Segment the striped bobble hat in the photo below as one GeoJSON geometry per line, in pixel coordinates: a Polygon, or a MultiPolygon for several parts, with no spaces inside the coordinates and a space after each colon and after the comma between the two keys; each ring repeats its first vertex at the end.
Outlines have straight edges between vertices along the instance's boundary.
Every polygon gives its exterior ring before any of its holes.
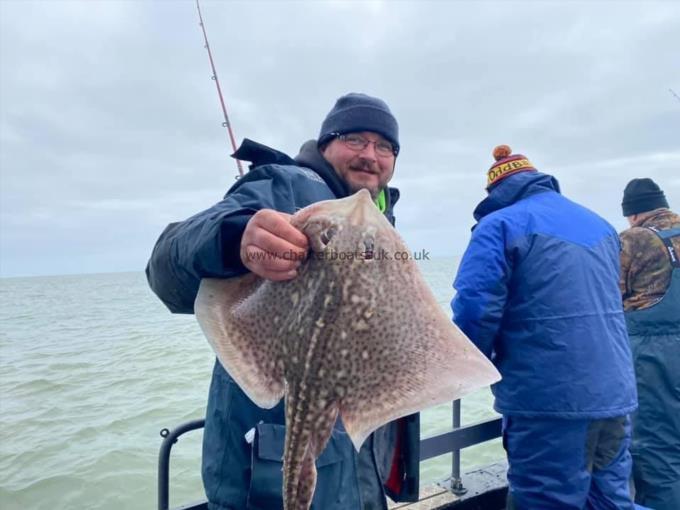
{"type": "Polygon", "coordinates": [[[529,171],[535,172],[536,170],[525,156],[520,154],[512,154],[511,148],[507,145],[499,145],[493,149],[493,156],[496,161],[487,172],[487,190],[506,177],[520,172],[529,171]]]}

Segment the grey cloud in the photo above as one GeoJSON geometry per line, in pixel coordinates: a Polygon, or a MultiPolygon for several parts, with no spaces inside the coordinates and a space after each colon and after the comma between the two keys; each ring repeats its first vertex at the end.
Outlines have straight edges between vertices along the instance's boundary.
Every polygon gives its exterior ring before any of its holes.
{"type": "MultiPolygon", "coordinates": [[[[202,7],[219,74],[237,138],[249,137],[294,154],[304,140],[316,136],[321,120],[338,96],[353,89],[385,98],[400,120],[402,147],[394,182],[403,192],[397,211],[400,231],[414,248],[426,248],[437,254],[461,254],[468,239],[474,205],[484,196],[485,176],[494,146],[502,142],[527,155],[539,169],[556,173],[566,195],[596,210],[621,229],[620,196],[627,179],[644,175],[658,179],[672,204],[680,204],[679,161],[680,103],[667,89],[680,90],[680,69],[676,55],[680,42],[680,8],[672,2],[294,2],[220,2],[203,0],[202,7]]],[[[0,2],[0,275],[141,269],[158,234],[169,221],[185,218],[217,201],[233,183],[236,170],[230,152],[193,2],[0,2]]]]}

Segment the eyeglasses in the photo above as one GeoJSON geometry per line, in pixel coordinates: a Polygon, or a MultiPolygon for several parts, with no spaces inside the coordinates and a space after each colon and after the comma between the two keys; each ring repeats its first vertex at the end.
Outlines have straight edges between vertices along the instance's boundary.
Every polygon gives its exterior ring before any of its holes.
{"type": "Polygon", "coordinates": [[[372,141],[356,133],[345,134],[335,133],[331,134],[336,137],[344,143],[350,150],[360,151],[366,148],[370,142],[374,144],[376,154],[383,157],[398,155],[399,149],[388,141],[384,140],[372,141]]]}

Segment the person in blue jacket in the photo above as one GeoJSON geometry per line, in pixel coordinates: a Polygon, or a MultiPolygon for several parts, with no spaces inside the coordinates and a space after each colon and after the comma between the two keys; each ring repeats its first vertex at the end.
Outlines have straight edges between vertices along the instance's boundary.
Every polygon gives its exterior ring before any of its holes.
{"type": "Polygon", "coordinates": [[[508,456],[509,508],[528,509],[633,509],[629,486],[631,470],[629,413],[636,409],[635,378],[618,284],[620,246],[616,231],[602,217],[562,196],[555,177],[536,171],[525,156],[511,153],[510,147],[502,145],[494,149],[495,162],[488,172],[488,196],[475,208],[474,217],[477,221],[453,285],[457,292],[452,302],[454,322],[494,362],[503,379],[492,387],[496,410],[503,416],[503,443],[508,456]]]}
{"type": "MultiPolygon", "coordinates": [[[[398,124],[385,101],[363,94],[351,93],[339,98],[323,122],[318,139],[306,142],[294,159],[278,151],[246,139],[233,156],[252,163],[250,171],[229,190],[222,201],[182,222],[169,225],[159,238],[147,267],[147,278],[152,289],[173,313],[193,313],[193,305],[201,278],[231,278],[250,272],[275,281],[293,279],[308,250],[308,238],[290,224],[290,215],[314,202],[345,197],[361,189],[370,191],[379,209],[394,223],[393,208],[399,196],[399,190],[386,186],[392,177],[399,149],[398,124]]],[[[208,400],[203,445],[202,474],[210,510],[274,510],[282,508],[282,459],[285,419],[283,401],[271,410],[259,409],[235,383],[220,363],[215,362],[208,400]]],[[[339,419],[325,449],[317,460],[317,483],[312,505],[314,510],[387,510],[386,494],[395,500],[417,501],[419,480],[419,418],[416,414],[385,425],[372,434],[357,454],[339,419]]]]}

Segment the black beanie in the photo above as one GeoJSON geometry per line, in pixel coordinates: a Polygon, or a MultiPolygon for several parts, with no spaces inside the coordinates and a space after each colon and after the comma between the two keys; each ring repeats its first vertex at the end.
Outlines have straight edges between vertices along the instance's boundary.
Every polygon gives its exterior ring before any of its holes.
{"type": "Polygon", "coordinates": [[[395,151],[399,150],[398,124],[386,103],[380,99],[360,93],[348,93],[338,99],[333,108],[323,121],[318,138],[319,147],[339,134],[364,131],[370,131],[380,134],[393,144],[395,151]]]}
{"type": "Polygon", "coordinates": [[[669,206],[664,193],[652,179],[648,178],[637,178],[629,182],[624,191],[622,206],[623,215],[627,217],[633,215],[661,208],[668,208],[669,206]]]}

